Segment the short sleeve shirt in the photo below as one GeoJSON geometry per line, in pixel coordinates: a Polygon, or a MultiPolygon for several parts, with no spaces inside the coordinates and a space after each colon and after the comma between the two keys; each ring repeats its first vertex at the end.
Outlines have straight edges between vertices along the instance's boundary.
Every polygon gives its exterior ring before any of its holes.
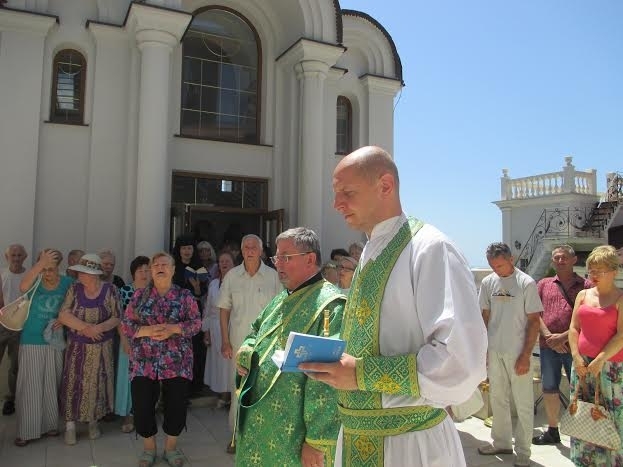
{"type": "Polygon", "coordinates": [[[223,280],[216,307],[231,310],[230,317],[230,340],[235,349],[240,346],[244,338],[251,330],[251,325],[267,304],[279,293],[283,290],[276,271],[262,263],[256,274],[252,276],[248,274],[243,263],[229,271],[223,280]]]}
{"type": "Polygon", "coordinates": [[[73,281],[73,279],[67,276],[60,276],[60,281],[57,287],[53,290],[48,290],[40,282],[32,298],[28,317],[21,332],[20,343],[27,345],[48,345],[43,338],[43,332],[49,321],[57,318],[65,297],[66,293],[73,281]]]}
{"type": "MultiPolygon", "coordinates": [[[[573,313],[573,306],[567,300],[560,290],[558,276],[542,278],[537,285],[537,288],[543,304],[543,321],[549,330],[554,333],[559,333],[567,331],[571,322],[571,316],[573,313]]],[[[575,274],[573,282],[566,291],[571,303],[575,303],[575,299],[581,290],[590,288],[592,285],[590,281],[575,274]]],[[[539,339],[539,345],[542,347],[548,347],[542,335],[539,339]]]]}
{"type": "Polygon", "coordinates": [[[543,307],[537,291],[536,283],[531,277],[520,270],[516,269],[509,277],[501,277],[494,273],[487,276],[482,280],[479,296],[480,307],[490,311],[488,327],[488,339],[489,349],[496,352],[518,356],[523,348],[528,314],[541,312],[543,307]]]}

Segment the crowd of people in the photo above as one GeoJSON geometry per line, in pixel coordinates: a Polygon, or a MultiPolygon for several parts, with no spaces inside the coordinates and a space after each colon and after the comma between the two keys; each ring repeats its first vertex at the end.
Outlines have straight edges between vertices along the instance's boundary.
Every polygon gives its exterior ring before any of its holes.
{"type": "MultiPolygon", "coordinates": [[[[603,403],[623,437],[623,303],[623,291],[614,285],[620,259],[612,246],[597,246],[586,259],[587,279],[574,273],[577,256],[571,245],[556,245],[551,254],[555,275],[536,282],[517,267],[508,244],[491,243],[484,254],[492,270],[477,290],[465,257],[443,233],[403,212],[399,195],[399,173],[390,155],[379,147],[364,147],[344,157],[333,171],[334,206],[349,226],[368,240],[332,251],[330,260],[322,263],[318,234],[303,226],[289,229],[277,236],[274,257],[258,235],[249,234],[217,251],[209,242],[182,235],[171,251],[132,259],[128,285],[115,272],[115,254],[108,249],[95,253],[68,251],[65,275],[59,271],[64,255],[57,249],[43,249],[30,269],[24,266],[28,254],[22,245],[10,245],[5,252],[8,267],[2,271],[2,305],[28,294],[31,308],[20,332],[0,325],[0,362],[6,350],[9,360],[8,393],[2,409],[4,415],[16,414],[16,446],[25,446],[39,438],[64,434],[65,444],[76,445],[82,433],[77,424],[85,424],[88,439],[101,437],[100,421],[117,414],[124,433],[136,432],[144,441],[138,467],[151,467],[157,462],[157,409],[163,410],[163,459],[170,467],[181,467],[186,462],[177,440],[186,425],[187,408],[193,395],[215,394],[218,408],[228,407],[232,437],[225,450],[235,455],[236,465],[339,466],[465,466],[463,447],[447,408],[465,403],[485,378],[489,380],[493,443],[477,448],[480,455],[515,455],[515,466],[530,466],[531,445],[559,444],[560,385],[564,370],[574,398],[580,379],[592,392],[599,384],[603,403]],[[284,346],[291,331],[320,336],[341,336],[347,347],[338,362],[304,362],[297,372],[282,372],[270,357],[284,346]],[[532,357],[538,339],[541,377],[548,428],[533,438],[534,408],[532,357]],[[511,398],[518,418],[513,434],[511,398]]],[[[623,454],[572,437],[571,458],[576,465],[623,465],[623,454]]]]}

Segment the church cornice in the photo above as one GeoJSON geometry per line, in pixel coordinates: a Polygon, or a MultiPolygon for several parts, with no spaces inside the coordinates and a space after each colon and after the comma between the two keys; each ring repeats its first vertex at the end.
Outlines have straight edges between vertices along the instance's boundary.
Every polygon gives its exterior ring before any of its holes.
{"type": "Polygon", "coordinates": [[[356,17],[364,20],[370,23],[384,35],[390,46],[394,60],[395,70],[395,76],[401,83],[404,87],[403,73],[401,60],[397,50],[397,48],[393,39],[387,30],[378,21],[368,14],[357,10],[341,9],[342,15],[356,17]]]}

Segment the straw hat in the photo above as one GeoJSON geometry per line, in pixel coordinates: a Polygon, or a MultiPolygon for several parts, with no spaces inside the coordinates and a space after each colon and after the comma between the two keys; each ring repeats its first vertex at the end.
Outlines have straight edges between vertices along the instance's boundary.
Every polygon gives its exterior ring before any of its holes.
{"type": "Polygon", "coordinates": [[[73,271],[80,272],[93,275],[99,275],[103,274],[101,263],[101,258],[96,254],[89,253],[82,256],[77,264],[69,267],[68,269],[73,271]]]}

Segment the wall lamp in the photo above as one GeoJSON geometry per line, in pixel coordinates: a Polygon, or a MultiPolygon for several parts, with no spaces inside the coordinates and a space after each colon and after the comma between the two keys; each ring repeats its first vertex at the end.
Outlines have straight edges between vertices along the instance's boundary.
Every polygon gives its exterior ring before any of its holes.
{"type": "Polygon", "coordinates": [[[521,242],[517,240],[515,240],[514,243],[515,248],[518,250],[520,250],[522,246],[521,242]]]}

